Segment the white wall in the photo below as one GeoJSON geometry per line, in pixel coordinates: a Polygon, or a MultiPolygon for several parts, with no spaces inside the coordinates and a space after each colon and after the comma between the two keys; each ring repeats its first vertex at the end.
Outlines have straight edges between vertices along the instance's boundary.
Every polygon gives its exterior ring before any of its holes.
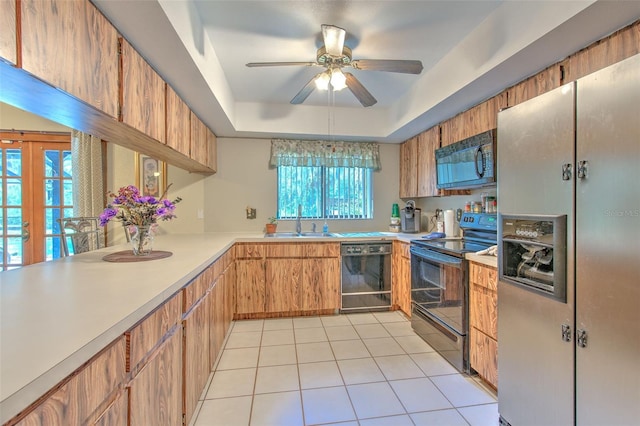
{"type": "MultiPolygon", "coordinates": [[[[276,170],[268,167],[271,143],[268,139],[250,139],[218,138],[218,170],[216,174],[204,180],[205,231],[216,232],[232,231],[263,232],[267,218],[276,214],[277,199],[276,180],[276,170]],[[246,219],[246,210],[247,206],[257,209],[257,216],[255,220],[246,219]]],[[[330,231],[383,231],[388,230],[392,204],[403,202],[398,198],[399,184],[399,146],[395,144],[380,144],[382,171],[374,173],[374,220],[332,220],[328,221],[330,231]]],[[[278,231],[295,231],[295,220],[280,220],[278,231]]],[[[323,223],[319,220],[303,221],[303,230],[311,230],[311,222],[316,222],[320,231],[323,223]]]]}

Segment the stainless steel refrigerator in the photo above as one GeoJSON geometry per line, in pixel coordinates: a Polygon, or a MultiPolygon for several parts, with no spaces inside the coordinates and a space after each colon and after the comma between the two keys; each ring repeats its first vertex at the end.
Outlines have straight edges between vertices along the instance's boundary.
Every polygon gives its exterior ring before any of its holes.
{"type": "Polygon", "coordinates": [[[498,353],[498,406],[501,423],[516,426],[537,425],[637,425],[640,420],[640,54],[499,113],[497,145],[499,216],[498,353]]]}

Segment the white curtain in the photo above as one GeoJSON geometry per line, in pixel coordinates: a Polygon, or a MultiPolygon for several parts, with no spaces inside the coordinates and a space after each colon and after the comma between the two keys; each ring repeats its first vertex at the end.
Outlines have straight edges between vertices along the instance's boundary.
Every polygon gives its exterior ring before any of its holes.
{"type": "Polygon", "coordinates": [[[280,166],[316,166],[339,167],[358,167],[372,169],[376,171],[381,170],[379,147],[378,143],[360,142],[336,142],[292,140],[272,139],[270,166],[274,168],[280,166]]]}
{"type": "Polygon", "coordinates": [[[102,146],[100,138],[79,131],[73,130],[71,140],[72,162],[73,190],[74,216],[98,216],[102,213],[104,206],[103,198],[104,196],[102,146]]]}

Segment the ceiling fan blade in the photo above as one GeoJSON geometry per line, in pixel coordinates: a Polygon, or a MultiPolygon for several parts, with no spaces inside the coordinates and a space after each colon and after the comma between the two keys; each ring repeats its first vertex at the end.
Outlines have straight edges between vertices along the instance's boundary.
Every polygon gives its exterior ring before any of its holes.
{"type": "Polygon", "coordinates": [[[364,107],[368,107],[373,105],[377,103],[377,101],[371,94],[360,82],[353,74],[347,72],[343,72],[346,78],[346,85],[364,107]]]}
{"type": "Polygon", "coordinates": [[[351,61],[351,66],[356,69],[363,70],[367,70],[391,72],[413,74],[419,74],[422,72],[423,68],[421,61],[415,60],[383,60],[361,59],[351,61]]]}
{"type": "Polygon", "coordinates": [[[307,98],[314,90],[316,86],[315,81],[319,74],[311,79],[294,97],[290,102],[292,104],[300,104],[304,102],[307,98]]]}
{"type": "Polygon", "coordinates": [[[339,57],[343,56],[343,51],[346,32],[344,29],[335,26],[323,24],[321,26],[324,43],[325,48],[327,53],[332,56],[339,57]]]}
{"type": "Polygon", "coordinates": [[[311,67],[319,64],[316,62],[250,62],[246,65],[250,68],[257,67],[283,67],[292,65],[295,66],[300,66],[311,67]]]}

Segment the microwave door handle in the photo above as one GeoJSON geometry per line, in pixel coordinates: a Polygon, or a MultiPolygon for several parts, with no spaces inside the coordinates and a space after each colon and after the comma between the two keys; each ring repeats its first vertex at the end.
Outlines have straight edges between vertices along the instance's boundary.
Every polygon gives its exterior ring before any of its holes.
{"type": "Polygon", "coordinates": [[[484,154],[480,146],[479,145],[475,153],[475,164],[476,174],[477,174],[480,179],[484,176],[486,169],[486,162],[484,154]],[[482,169],[480,170],[478,166],[478,156],[480,156],[481,160],[482,169]]]}

